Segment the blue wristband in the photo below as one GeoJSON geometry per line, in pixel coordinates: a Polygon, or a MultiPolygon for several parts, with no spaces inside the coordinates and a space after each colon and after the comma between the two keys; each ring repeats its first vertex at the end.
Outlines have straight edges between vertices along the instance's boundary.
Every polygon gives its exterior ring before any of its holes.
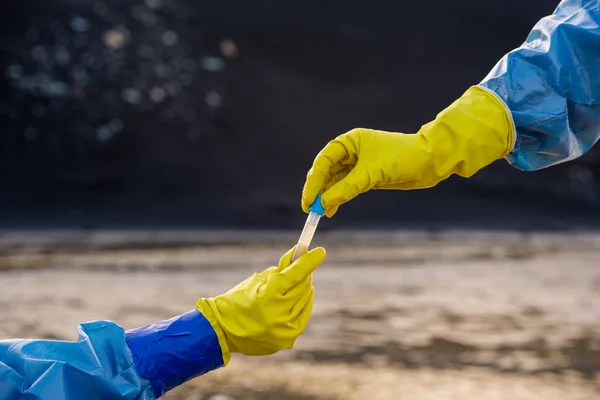
{"type": "Polygon", "coordinates": [[[223,366],[223,357],[216,333],[204,315],[195,309],[174,318],[131,330],[126,332],[126,339],[134,359],[134,363],[139,374],[150,382],[154,395],[158,398],[170,390],[193,378],[223,366]]]}

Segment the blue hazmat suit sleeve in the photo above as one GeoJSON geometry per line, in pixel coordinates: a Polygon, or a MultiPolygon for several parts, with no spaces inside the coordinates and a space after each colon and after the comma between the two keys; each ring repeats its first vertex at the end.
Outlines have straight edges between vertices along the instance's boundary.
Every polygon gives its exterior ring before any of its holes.
{"type": "Polygon", "coordinates": [[[200,312],[194,310],[180,316],[126,332],[118,325],[109,321],[98,321],[82,324],[79,328],[79,338],[76,342],[45,340],[27,340],[17,339],[0,341],[0,400],[13,400],[17,399],[36,400],[123,399],[154,400],[170,389],[190,379],[223,365],[221,350],[213,328],[200,312]]]}
{"type": "Polygon", "coordinates": [[[75,342],[44,340],[0,340],[0,400],[26,399],[31,400],[120,399],[130,399],[149,400],[155,398],[149,381],[140,377],[136,370],[133,357],[126,343],[124,329],[110,321],[97,321],[79,325],[79,339],[75,342]]]}
{"type": "Polygon", "coordinates": [[[505,103],[510,110],[516,128],[516,141],[514,149],[506,158],[511,165],[522,170],[535,170],[577,158],[589,150],[600,137],[600,1],[563,0],[553,14],[540,20],[532,30],[525,43],[502,58],[480,85],[496,93],[505,103]]]}

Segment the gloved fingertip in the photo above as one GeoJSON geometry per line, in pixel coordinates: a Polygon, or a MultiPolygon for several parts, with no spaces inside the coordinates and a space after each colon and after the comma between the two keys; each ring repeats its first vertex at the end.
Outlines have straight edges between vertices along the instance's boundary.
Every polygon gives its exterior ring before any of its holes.
{"type": "Polygon", "coordinates": [[[323,206],[326,210],[331,209],[335,207],[338,207],[339,205],[335,200],[338,196],[339,198],[338,189],[337,191],[335,187],[337,185],[335,185],[331,188],[330,188],[323,193],[321,198],[321,202],[323,206]]]}
{"type": "Polygon", "coordinates": [[[331,201],[331,196],[327,190],[323,195],[321,199],[322,204],[325,209],[325,215],[330,218],[334,215],[335,215],[339,207],[339,204],[335,204],[335,203],[331,201]]]}
{"type": "Polygon", "coordinates": [[[309,213],[309,206],[302,198],[301,205],[302,211],[307,214],[309,213]]]}
{"type": "Polygon", "coordinates": [[[326,250],[322,247],[318,247],[314,249],[310,251],[309,251],[308,255],[310,256],[312,262],[317,264],[317,266],[322,263],[326,256],[326,250]]]}
{"type": "Polygon", "coordinates": [[[303,281],[312,274],[325,258],[326,253],[324,248],[315,248],[302,256],[288,267],[284,269],[280,272],[281,275],[286,277],[287,284],[286,291],[303,281]]]}
{"type": "Polygon", "coordinates": [[[328,209],[326,209],[325,214],[328,218],[332,218],[337,212],[339,207],[331,207],[328,209]]]}
{"type": "Polygon", "coordinates": [[[309,212],[309,208],[315,200],[318,193],[318,189],[310,188],[310,186],[308,182],[302,193],[301,200],[301,206],[304,212],[307,213],[309,212]]]}

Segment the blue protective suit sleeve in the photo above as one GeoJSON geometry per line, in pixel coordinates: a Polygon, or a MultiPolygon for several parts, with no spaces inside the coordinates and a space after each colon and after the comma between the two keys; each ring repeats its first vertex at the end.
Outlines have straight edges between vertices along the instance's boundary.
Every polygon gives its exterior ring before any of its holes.
{"type": "Polygon", "coordinates": [[[186,381],[223,365],[223,357],[216,333],[205,317],[197,309],[177,317],[125,332],[121,327],[111,321],[98,321],[82,324],[79,328],[79,339],[75,342],[44,340],[24,340],[20,339],[0,341],[0,400],[73,400],[88,399],[93,400],[122,399],[153,400],[186,381]]]}
{"type": "Polygon", "coordinates": [[[590,149],[600,136],[600,0],[563,0],[553,14],[540,20],[534,27],[525,43],[502,58],[480,85],[495,92],[506,103],[512,115],[516,130],[516,141],[514,149],[507,157],[508,162],[515,167],[524,170],[535,170],[577,158],[590,149]]]}
{"type": "Polygon", "coordinates": [[[136,368],[140,375],[150,382],[154,395],[158,398],[171,389],[193,378],[220,367],[224,365],[222,351],[217,336],[213,328],[203,314],[196,309],[174,318],[132,330],[126,332],[126,339],[133,356],[136,368]]]}
{"type": "Polygon", "coordinates": [[[13,400],[17,399],[30,400],[126,399],[155,400],[149,381],[141,377],[136,370],[133,357],[125,341],[125,331],[115,323],[107,321],[97,321],[83,324],[79,328],[79,339],[75,342],[44,340],[0,340],[0,400],[13,400]]]}

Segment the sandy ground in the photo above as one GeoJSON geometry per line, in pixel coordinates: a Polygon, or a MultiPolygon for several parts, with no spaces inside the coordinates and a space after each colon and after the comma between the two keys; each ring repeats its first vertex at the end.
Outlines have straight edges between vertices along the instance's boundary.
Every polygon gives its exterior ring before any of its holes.
{"type": "MultiPolygon", "coordinates": [[[[265,358],[235,357],[228,367],[192,381],[165,397],[171,399],[251,400],[458,399],[600,399],[600,237],[595,235],[439,234],[358,233],[322,235],[319,240],[328,250],[327,262],[315,273],[316,299],[312,323],[292,351],[265,358]]],[[[283,234],[199,234],[139,235],[112,233],[98,235],[28,234],[0,234],[0,339],[20,336],[75,340],[77,323],[95,319],[111,319],[128,328],[177,315],[192,308],[198,297],[218,294],[257,271],[275,263],[294,238],[283,234]]]]}

